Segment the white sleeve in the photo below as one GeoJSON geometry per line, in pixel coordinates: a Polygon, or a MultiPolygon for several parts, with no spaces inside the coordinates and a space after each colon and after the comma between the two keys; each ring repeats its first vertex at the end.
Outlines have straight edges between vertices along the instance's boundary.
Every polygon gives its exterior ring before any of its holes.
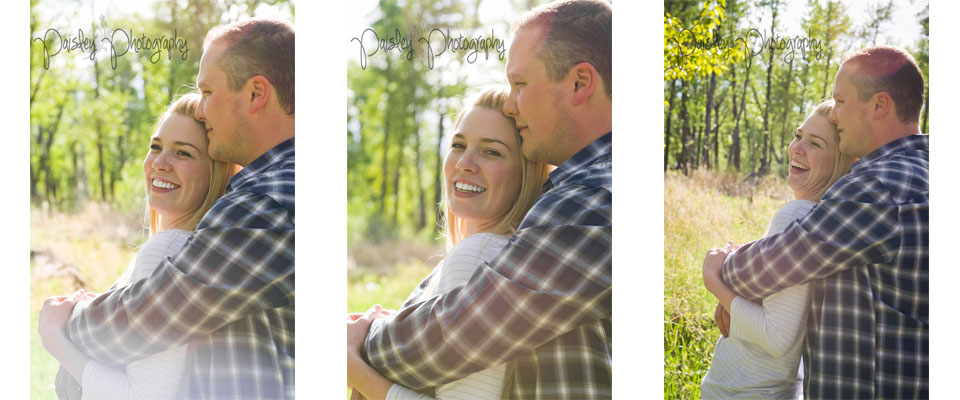
{"type": "Polygon", "coordinates": [[[456,287],[463,286],[480,266],[500,253],[507,242],[506,238],[492,234],[477,234],[469,236],[458,243],[444,259],[437,291],[433,295],[449,292],[456,287]]]}
{"type": "Polygon", "coordinates": [[[82,375],[82,399],[136,399],[132,389],[132,386],[125,372],[109,367],[94,360],[90,359],[84,367],[82,375]]]}
{"type": "Polygon", "coordinates": [[[756,344],[762,348],[773,357],[782,357],[796,341],[797,337],[803,332],[803,319],[809,299],[808,284],[790,287],[765,298],[762,307],[739,296],[735,297],[731,305],[730,336],[756,344]]]}
{"type": "MultiPolygon", "coordinates": [[[[808,284],[798,286],[790,287],[763,299],[763,305],[757,305],[737,295],[731,303],[730,335],[755,344],[759,346],[772,356],[782,357],[796,341],[797,337],[803,333],[803,323],[809,300],[808,284]]],[[[776,212],[767,233],[767,236],[781,232],[797,219],[807,214],[816,203],[805,201],[792,201],[776,212]]]]}
{"type": "Polygon", "coordinates": [[[385,400],[434,400],[434,398],[429,396],[424,395],[395,383],[389,389],[385,400]]]}
{"type": "Polygon", "coordinates": [[[181,382],[184,376],[188,345],[182,345],[131,363],[123,370],[108,367],[91,359],[84,368],[82,380],[82,399],[175,399],[181,386],[181,382]]]}
{"type": "MultiPolygon", "coordinates": [[[[130,363],[121,369],[112,368],[91,359],[85,366],[81,383],[83,399],[173,399],[177,396],[184,374],[188,348],[185,344],[130,363]]],[[[126,285],[150,276],[164,258],[169,255],[174,254],[183,246],[191,233],[187,231],[164,231],[155,235],[142,245],[136,256],[132,271],[124,273],[125,279],[118,280],[119,284],[126,285]]]]}

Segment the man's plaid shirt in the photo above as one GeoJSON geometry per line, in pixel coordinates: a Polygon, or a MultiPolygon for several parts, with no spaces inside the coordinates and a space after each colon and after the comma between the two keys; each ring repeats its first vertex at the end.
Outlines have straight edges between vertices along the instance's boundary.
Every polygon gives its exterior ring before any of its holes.
{"type": "Polygon", "coordinates": [[[389,379],[414,389],[433,387],[515,358],[518,366],[505,381],[505,398],[611,398],[612,317],[611,236],[612,186],[611,167],[612,133],[608,133],[577,153],[552,173],[540,197],[500,255],[479,267],[466,285],[408,307],[372,325],[364,346],[367,361],[389,379]]]}
{"type": "Polygon", "coordinates": [[[228,191],[210,210],[180,253],[165,260],[150,277],[101,296],[68,322],[67,331],[70,340],[89,356],[108,365],[119,366],[192,340],[195,350],[188,369],[190,398],[210,399],[293,399],[295,350],[294,325],[294,194],[295,162],[294,139],[289,139],[268,151],[232,178],[228,191]]]}
{"type": "Polygon", "coordinates": [[[745,245],[726,258],[722,276],[734,291],[750,299],[762,298],[788,287],[810,281],[813,289],[805,343],[805,398],[928,398],[929,329],[928,312],[929,294],[928,135],[912,135],[887,144],[854,164],[850,173],[839,180],[828,190],[817,207],[797,223],[792,224],[780,234],[745,245]]]}

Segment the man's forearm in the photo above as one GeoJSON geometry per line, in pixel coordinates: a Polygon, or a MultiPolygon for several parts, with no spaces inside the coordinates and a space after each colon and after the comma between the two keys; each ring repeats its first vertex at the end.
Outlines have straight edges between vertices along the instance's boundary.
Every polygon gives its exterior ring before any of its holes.
{"type": "Polygon", "coordinates": [[[80,350],[106,365],[113,366],[127,363],[176,346],[198,337],[208,335],[223,326],[262,310],[290,305],[293,301],[294,273],[292,246],[294,235],[292,231],[275,231],[261,230],[256,237],[291,243],[290,251],[274,257],[271,263],[259,262],[243,264],[243,260],[255,260],[247,257],[230,263],[216,247],[235,243],[242,239],[243,230],[210,230],[190,243],[186,249],[171,260],[164,261],[155,273],[148,278],[118,290],[102,295],[82,310],[68,322],[67,329],[70,339],[80,350]]]}
{"type": "MultiPolygon", "coordinates": [[[[597,259],[579,259],[566,264],[557,264],[555,260],[562,259],[562,238],[560,243],[533,260],[522,257],[525,249],[514,249],[520,257],[505,256],[490,263],[497,268],[482,267],[467,285],[399,311],[396,315],[372,326],[364,347],[368,363],[390,380],[414,389],[436,386],[501,363],[514,356],[531,350],[586,322],[611,317],[610,253],[596,254],[597,259]],[[547,277],[536,283],[527,275],[532,270],[548,276],[567,274],[563,284],[548,284],[547,277]],[[527,260],[526,271],[517,263],[527,260]]],[[[594,238],[602,228],[569,228],[568,234],[594,238]]],[[[523,246],[522,241],[514,241],[512,246],[523,246]]],[[[540,234],[536,229],[529,234],[540,234]]]]}

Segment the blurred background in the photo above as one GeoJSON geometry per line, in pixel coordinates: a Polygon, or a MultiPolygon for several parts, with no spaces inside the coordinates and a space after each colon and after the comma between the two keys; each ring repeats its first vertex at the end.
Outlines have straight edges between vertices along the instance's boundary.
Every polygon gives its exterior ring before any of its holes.
{"type": "Polygon", "coordinates": [[[32,0],[30,10],[30,138],[31,364],[31,399],[56,399],[53,384],[58,363],[44,351],[36,333],[37,314],[44,298],[53,295],[70,293],[80,288],[101,293],[109,287],[131,260],[139,244],[145,240],[148,232],[144,221],[145,194],[142,164],[152,131],[164,108],[176,97],[193,90],[199,66],[203,38],[211,27],[251,17],[272,17],[295,22],[293,0],[162,0],[152,1],[32,0]],[[174,47],[169,57],[166,50],[146,49],[121,54],[129,43],[126,37],[132,32],[132,39],[182,39],[186,47],[174,47]],[[53,55],[61,45],[72,46],[82,30],[85,39],[96,41],[99,49],[91,60],[91,50],[79,47],[53,55]],[[102,37],[114,37],[115,67],[110,56],[110,47],[98,42],[102,37]],[[44,46],[48,48],[49,64],[45,67],[44,46]],[[128,34],[113,34],[119,28],[128,34]]]}
{"type": "Polygon", "coordinates": [[[831,98],[836,73],[844,54],[876,45],[891,45],[904,48],[916,58],[926,80],[925,101],[920,118],[921,132],[929,132],[929,4],[926,0],[895,1],[885,0],[837,1],[815,0],[713,1],[669,1],[664,2],[663,160],[664,182],[664,398],[698,398],[700,383],[711,362],[715,343],[720,334],[712,318],[717,301],[702,285],[701,268],[706,251],[732,240],[740,244],[762,238],[775,211],[794,196],[785,181],[788,171],[787,149],[795,131],[817,104],[831,98]],[[703,49],[694,48],[698,41],[703,49]]]}

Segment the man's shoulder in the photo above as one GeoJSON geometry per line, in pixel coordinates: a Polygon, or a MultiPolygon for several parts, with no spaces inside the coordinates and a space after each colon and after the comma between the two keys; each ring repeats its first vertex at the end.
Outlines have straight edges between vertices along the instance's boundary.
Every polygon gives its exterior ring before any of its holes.
{"type": "Polygon", "coordinates": [[[927,150],[915,148],[906,148],[858,165],[848,174],[840,178],[828,192],[823,199],[837,198],[842,199],[876,198],[880,194],[899,204],[926,201],[929,193],[929,159],[927,150]]]}
{"type": "Polygon", "coordinates": [[[547,192],[540,196],[534,205],[527,214],[522,223],[520,228],[539,225],[576,225],[607,226],[611,225],[612,205],[612,194],[608,185],[600,184],[596,182],[605,178],[599,178],[595,180],[584,180],[577,182],[568,182],[552,188],[547,192]]]}

